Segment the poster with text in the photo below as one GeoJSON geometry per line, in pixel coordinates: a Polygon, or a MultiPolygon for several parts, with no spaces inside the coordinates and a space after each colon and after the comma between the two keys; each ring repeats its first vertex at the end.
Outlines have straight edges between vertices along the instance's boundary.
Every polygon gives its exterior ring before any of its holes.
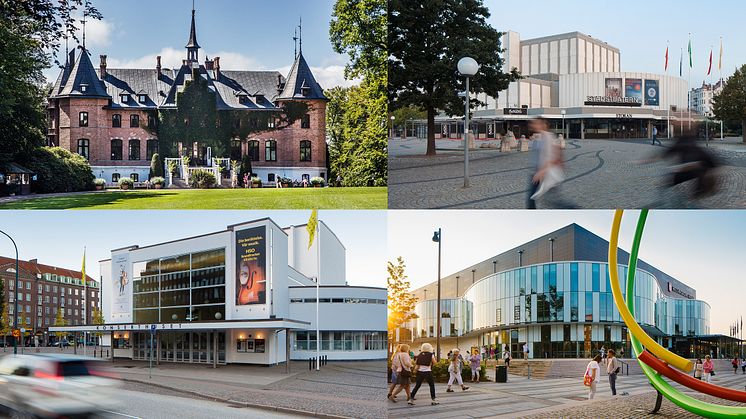
{"type": "Polygon", "coordinates": [[[236,255],[236,305],[265,304],[266,302],[266,226],[237,231],[235,247],[236,255]]]}
{"type": "Polygon", "coordinates": [[[129,253],[117,255],[112,258],[111,292],[113,301],[112,308],[112,319],[128,321],[131,314],[132,300],[131,302],[132,290],[132,282],[129,258],[129,253]]]}
{"type": "Polygon", "coordinates": [[[622,78],[605,78],[605,97],[622,97],[622,78]]]}
{"type": "Polygon", "coordinates": [[[643,98],[642,91],[642,79],[631,79],[627,78],[629,79],[625,79],[625,97],[637,99],[641,102],[643,98]]]}
{"type": "Polygon", "coordinates": [[[660,103],[659,98],[659,84],[658,80],[649,80],[645,79],[645,105],[654,106],[659,106],[660,103]]]}

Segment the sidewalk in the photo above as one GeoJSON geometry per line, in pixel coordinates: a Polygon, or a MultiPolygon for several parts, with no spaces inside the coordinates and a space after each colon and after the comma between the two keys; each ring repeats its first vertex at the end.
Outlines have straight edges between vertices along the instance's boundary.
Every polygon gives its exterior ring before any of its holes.
{"type": "Polygon", "coordinates": [[[215,370],[209,365],[189,364],[162,364],[152,369],[152,378],[148,378],[148,362],[116,360],[111,369],[123,380],[150,384],[213,400],[289,413],[326,417],[380,418],[386,415],[386,402],[381,389],[385,381],[385,365],[382,361],[338,363],[331,363],[323,367],[320,372],[308,371],[308,362],[291,362],[291,374],[284,374],[284,366],[265,367],[261,366],[233,365],[221,366],[215,370]]]}

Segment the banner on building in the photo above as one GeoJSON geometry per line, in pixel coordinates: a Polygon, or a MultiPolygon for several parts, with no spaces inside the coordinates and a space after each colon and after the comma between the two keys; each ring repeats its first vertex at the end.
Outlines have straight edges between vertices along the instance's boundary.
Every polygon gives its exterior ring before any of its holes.
{"type": "Polygon", "coordinates": [[[236,253],[236,305],[266,304],[266,226],[261,226],[238,231],[236,233],[235,249],[236,253]]]}
{"type": "Polygon", "coordinates": [[[131,321],[132,299],[132,276],[129,258],[129,253],[125,253],[113,256],[112,261],[111,290],[112,300],[112,319],[126,321],[131,321]]]}
{"type": "Polygon", "coordinates": [[[625,81],[625,97],[630,98],[638,99],[641,103],[643,98],[642,87],[642,79],[634,79],[627,78],[625,81]]]}
{"type": "Polygon", "coordinates": [[[605,78],[605,97],[622,97],[622,78],[605,78]]]}
{"type": "Polygon", "coordinates": [[[650,106],[660,106],[659,91],[659,80],[649,80],[645,79],[645,105],[650,106]]]}

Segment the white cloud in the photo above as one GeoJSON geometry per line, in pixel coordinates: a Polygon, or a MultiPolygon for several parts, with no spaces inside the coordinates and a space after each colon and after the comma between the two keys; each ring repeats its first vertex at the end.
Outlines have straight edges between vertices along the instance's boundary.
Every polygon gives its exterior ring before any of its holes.
{"type": "MultiPolygon", "coordinates": [[[[105,47],[110,45],[115,26],[113,22],[104,19],[100,20],[87,20],[86,25],[86,47],[89,49],[99,47],[105,47]]],[[[80,23],[80,17],[77,17],[78,21],[76,25],[78,28],[76,35],[82,43],[82,26],[80,23]]]]}

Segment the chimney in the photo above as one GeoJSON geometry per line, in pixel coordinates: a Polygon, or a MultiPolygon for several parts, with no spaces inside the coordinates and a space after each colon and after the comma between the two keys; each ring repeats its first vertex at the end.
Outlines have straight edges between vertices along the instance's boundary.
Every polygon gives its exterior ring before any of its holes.
{"type": "Polygon", "coordinates": [[[107,64],[106,59],[107,61],[107,55],[100,55],[100,79],[104,79],[107,73],[106,72],[107,64]]]}
{"type": "Polygon", "coordinates": [[[214,64],[215,78],[218,79],[220,78],[220,73],[221,75],[220,68],[220,57],[214,57],[214,64]]]}
{"type": "Polygon", "coordinates": [[[212,60],[206,59],[205,62],[205,69],[208,70],[213,70],[214,68],[214,61],[212,60]]]}
{"type": "Polygon", "coordinates": [[[284,84],[282,81],[282,75],[278,74],[277,79],[277,90],[279,95],[282,92],[284,88],[284,84]]]}
{"type": "Polygon", "coordinates": [[[38,264],[38,259],[35,258],[35,259],[28,260],[30,261],[28,262],[34,265],[38,264]]]}
{"type": "Polygon", "coordinates": [[[157,62],[156,67],[157,72],[159,77],[160,77],[162,68],[161,63],[161,56],[157,56],[156,59],[157,62]]]}

